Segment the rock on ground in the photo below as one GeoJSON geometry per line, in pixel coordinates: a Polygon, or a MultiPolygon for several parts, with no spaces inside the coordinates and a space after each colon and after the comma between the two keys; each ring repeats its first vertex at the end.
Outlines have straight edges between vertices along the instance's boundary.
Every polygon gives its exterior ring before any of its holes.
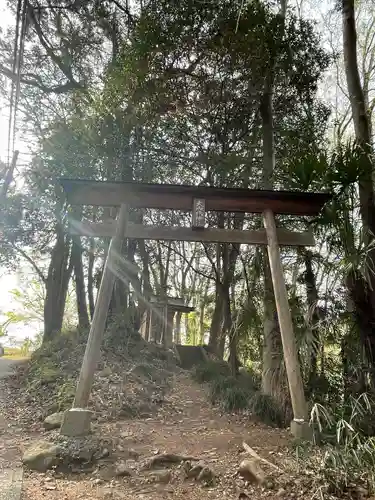
{"type": "Polygon", "coordinates": [[[50,415],[46,417],[43,424],[45,429],[47,430],[51,430],[56,429],[61,427],[63,420],[64,416],[64,412],[58,412],[50,415]]]}
{"type": "Polygon", "coordinates": [[[59,459],[58,458],[60,452],[60,448],[53,443],[45,441],[38,441],[25,451],[22,461],[27,466],[31,469],[41,472],[45,472],[49,469],[58,464],[59,459]]]}
{"type": "Polygon", "coordinates": [[[257,460],[253,459],[247,459],[242,461],[239,467],[238,472],[241,477],[250,483],[261,484],[264,482],[265,478],[264,473],[259,464],[257,460]]]}

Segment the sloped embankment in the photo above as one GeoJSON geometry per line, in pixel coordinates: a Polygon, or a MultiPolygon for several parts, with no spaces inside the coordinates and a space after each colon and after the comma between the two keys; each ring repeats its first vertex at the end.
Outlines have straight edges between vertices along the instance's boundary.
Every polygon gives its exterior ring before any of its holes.
{"type": "MultiPolygon", "coordinates": [[[[101,357],[95,377],[89,406],[95,413],[95,418],[99,421],[109,421],[124,418],[146,418],[154,414],[168,389],[170,377],[180,370],[173,352],[156,345],[146,343],[138,333],[132,332],[123,324],[115,323],[107,330],[103,343],[101,357]]],[[[47,415],[69,408],[73,402],[76,384],[86,345],[87,332],[72,331],[62,334],[53,342],[39,349],[32,357],[29,364],[20,373],[18,383],[19,388],[18,400],[28,406],[28,411],[22,416],[25,424],[43,420],[47,415]]]]}

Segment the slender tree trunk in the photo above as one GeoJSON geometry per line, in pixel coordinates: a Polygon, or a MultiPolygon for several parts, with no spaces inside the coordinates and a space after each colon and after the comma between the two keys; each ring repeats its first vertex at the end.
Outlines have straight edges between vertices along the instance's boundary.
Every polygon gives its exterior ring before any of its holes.
{"type": "Polygon", "coordinates": [[[208,279],[205,286],[205,287],[203,296],[200,305],[199,326],[199,344],[202,345],[204,344],[204,327],[205,309],[207,301],[208,290],[209,284],[208,279]]]}
{"type": "Polygon", "coordinates": [[[215,304],[211,322],[209,340],[208,346],[209,344],[210,351],[218,355],[220,350],[219,345],[221,334],[221,329],[223,313],[224,301],[222,289],[222,285],[220,282],[216,282],[215,304]]]}
{"type": "Polygon", "coordinates": [[[184,318],[185,328],[185,341],[187,344],[191,344],[191,340],[192,340],[190,336],[189,321],[188,314],[185,314],[184,318]]]}
{"type": "Polygon", "coordinates": [[[60,223],[56,225],[56,241],[51,256],[46,282],[46,295],[44,307],[44,331],[43,342],[47,342],[52,340],[56,334],[60,333],[62,327],[68,289],[70,279],[73,268],[72,262],[70,258],[70,240],[65,236],[63,228],[60,223]]]}
{"type": "Polygon", "coordinates": [[[265,249],[264,256],[264,277],[265,283],[263,304],[264,304],[263,346],[262,353],[263,362],[262,371],[262,391],[266,394],[271,395],[279,399],[284,392],[284,386],[286,385],[281,336],[278,321],[271,275],[267,254],[265,249]]]}
{"type": "Polygon", "coordinates": [[[72,241],[71,259],[72,261],[75,281],[76,297],[77,308],[79,327],[83,329],[87,328],[90,324],[87,307],[85,285],[83,265],[82,258],[82,250],[79,236],[73,236],[72,241]]]}
{"type": "Polygon", "coordinates": [[[363,165],[364,169],[359,184],[360,206],[362,221],[369,239],[370,237],[369,230],[375,235],[375,221],[373,175],[373,167],[370,155],[372,151],[371,144],[371,131],[368,116],[368,111],[365,106],[365,99],[361,83],[358,66],[357,55],[357,38],[354,7],[354,0],[342,0],[343,24],[343,38],[345,71],[351,106],[352,115],[356,137],[357,141],[363,150],[363,165]]]}
{"type": "Polygon", "coordinates": [[[144,240],[138,240],[138,246],[142,263],[143,271],[142,270],[143,284],[143,294],[148,301],[152,294],[152,288],[150,278],[150,268],[149,255],[146,249],[145,245],[144,240]]]}
{"type": "MultiPolygon", "coordinates": [[[[281,397],[286,383],[285,371],[283,368],[283,354],[281,338],[277,315],[272,282],[267,253],[264,251],[264,327],[263,350],[262,387],[263,392],[277,397],[281,397]]],[[[277,61],[277,53],[275,52],[271,57],[269,72],[266,78],[260,109],[262,124],[263,146],[263,170],[262,183],[264,189],[273,189],[273,176],[275,165],[275,152],[273,122],[273,98],[274,68],[277,61]]],[[[280,9],[279,14],[284,29],[287,6],[287,0],[280,0],[280,9]]]]}
{"type": "MultiPolygon", "coordinates": [[[[221,287],[221,291],[223,295],[223,309],[222,324],[220,330],[220,335],[218,351],[218,355],[220,359],[224,358],[226,340],[231,331],[232,327],[232,319],[230,297],[230,285],[228,281],[229,276],[227,276],[224,282],[221,287]]],[[[236,349],[236,344],[234,341],[232,344],[232,349],[236,349]]]]}
{"type": "Polygon", "coordinates": [[[361,369],[356,378],[356,382],[354,374],[350,377],[352,385],[356,383],[355,393],[360,389],[364,393],[366,389],[364,381],[363,373],[368,372],[374,386],[375,374],[375,360],[374,355],[375,351],[374,320],[371,309],[369,307],[369,296],[372,292],[369,289],[369,285],[366,279],[351,270],[347,278],[347,286],[350,293],[350,298],[354,305],[354,317],[360,333],[361,349],[356,343],[353,329],[348,333],[345,346],[349,346],[350,351],[346,353],[346,357],[353,362],[347,364],[352,371],[354,364],[357,368],[360,359],[361,369]],[[362,355],[363,350],[366,356],[368,367],[363,366],[362,355]]]}
{"type": "Polygon", "coordinates": [[[117,276],[113,289],[112,300],[112,312],[117,316],[124,315],[128,307],[129,287],[129,281],[128,268],[125,264],[127,249],[127,242],[123,240],[121,247],[121,255],[123,260],[123,264],[121,267],[121,275],[117,276]]]}
{"type": "Polygon", "coordinates": [[[0,194],[0,200],[5,201],[7,194],[7,192],[13,180],[14,171],[16,167],[17,159],[18,161],[19,151],[15,150],[13,154],[12,160],[8,170],[6,172],[3,184],[1,187],[0,194]]]}
{"type": "MultiPolygon", "coordinates": [[[[359,74],[357,55],[357,39],[354,0],[342,0],[343,38],[345,71],[356,138],[359,145],[362,149],[362,174],[358,183],[359,193],[361,218],[366,238],[368,243],[372,242],[375,231],[375,213],[373,167],[371,156],[373,152],[371,144],[371,129],[369,121],[369,114],[365,104],[365,98],[359,74]]],[[[365,278],[348,276],[349,287],[356,310],[357,323],[361,331],[361,337],[368,362],[371,368],[370,373],[374,387],[375,385],[375,277],[373,270],[375,263],[375,249],[368,251],[367,260],[368,271],[365,278]]]]}
{"type": "Polygon", "coordinates": [[[178,311],[176,314],[175,319],[175,333],[174,331],[175,337],[175,342],[176,344],[180,344],[181,342],[181,326],[182,312],[178,311]]]}
{"type": "Polygon", "coordinates": [[[151,315],[150,308],[150,301],[152,293],[151,281],[150,280],[149,255],[146,250],[144,240],[138,240],[138,246],[142,263],[142,291],[141,295],[145,300],[139,300],[139,318],[146,318],[147,324],[145,325],[146,339],[148,341],[150,334],[150,319],[151,315]]]}
{"type": "MultiPolygon", "coordinates": [[[[284,391],[285,381],[285,371],[283,368],[283,355],[281,337],[276,308],[271,274],[268,260],[267,251],[265,250],[263,255],[264,273],[264,298],[263,303],[264,307],[263,346],[262,389],[264,393],[280,399],[284,391]]],[[[268,82],[263,96],[261,106],[261,111],[263,135],[263,185],[264,189],[273,189],[273,173],[275,164],[272,100],[272,91],[271,86],[268,82]]]]}
{"type": "Polygon", "coordinates": [[[94,238],[90,238],[89,246],[88,265],[88,275],[87,284],[88,296],[90,316],[91,320],[93,317],[95,305],[94,294],[94,266],[95,258],[94,254],[95,248],[95,242],[94,238]]]}
{"type": "Polygon", "coordinates": [[[308,385],[309,393],[312,394],[318,377],[318,355],[321,351],[321,342],[320,333],[318,329],[319,317],[317,306],[318,298],[318,294],[315,276],[313,271],[312,258],[312,253],[307,250],[302,250],[305,267],[305,280],[308,311],[308,318],[309,326],[311,330],[312,340],[310,359],[310,367],[308,385]]]}

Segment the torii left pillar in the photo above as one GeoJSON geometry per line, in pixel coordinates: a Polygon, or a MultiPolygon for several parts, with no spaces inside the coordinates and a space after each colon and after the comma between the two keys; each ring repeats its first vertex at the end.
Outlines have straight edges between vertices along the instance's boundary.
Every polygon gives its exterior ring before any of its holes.
{"type": "Polygon", "coordinates": [[[122,204],[120,209],[117,221],[115,234],[111,240],[105,264],[102,278],[96,301],[94,313],[76,391],[72,409],[65,413],[63,422],[60,433],[67,436],[81,436],[90,433],[91,413],[87,408],[91,392],[94,377],[100,353],[100,349],[105,328],[109,307],[116,278],[117,270],[121,265],[121,253],[122,243],[126,233],[128,218],[128,210],[127,205],[122,204]]]}

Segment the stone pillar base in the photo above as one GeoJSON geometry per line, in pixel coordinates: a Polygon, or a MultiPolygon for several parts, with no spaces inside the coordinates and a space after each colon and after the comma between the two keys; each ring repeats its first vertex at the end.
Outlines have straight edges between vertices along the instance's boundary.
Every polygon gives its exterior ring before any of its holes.
{"type": "Polygon", "coordinates": [[[62,425],[60,430],[60,434],[71,437],[78,437],[88,435],[91,431],[91,423],[92,411],[85,409],[73,408],[65,412],[62,425]]]}
{"type": "Polygon", "coordinates": [[[313,430],[307,421],[296,419],[298,420],[292,420],[291,424],[290,425],[290,429],[293,436],[297,439],[305,441],[313,441],[313,430]]]}

